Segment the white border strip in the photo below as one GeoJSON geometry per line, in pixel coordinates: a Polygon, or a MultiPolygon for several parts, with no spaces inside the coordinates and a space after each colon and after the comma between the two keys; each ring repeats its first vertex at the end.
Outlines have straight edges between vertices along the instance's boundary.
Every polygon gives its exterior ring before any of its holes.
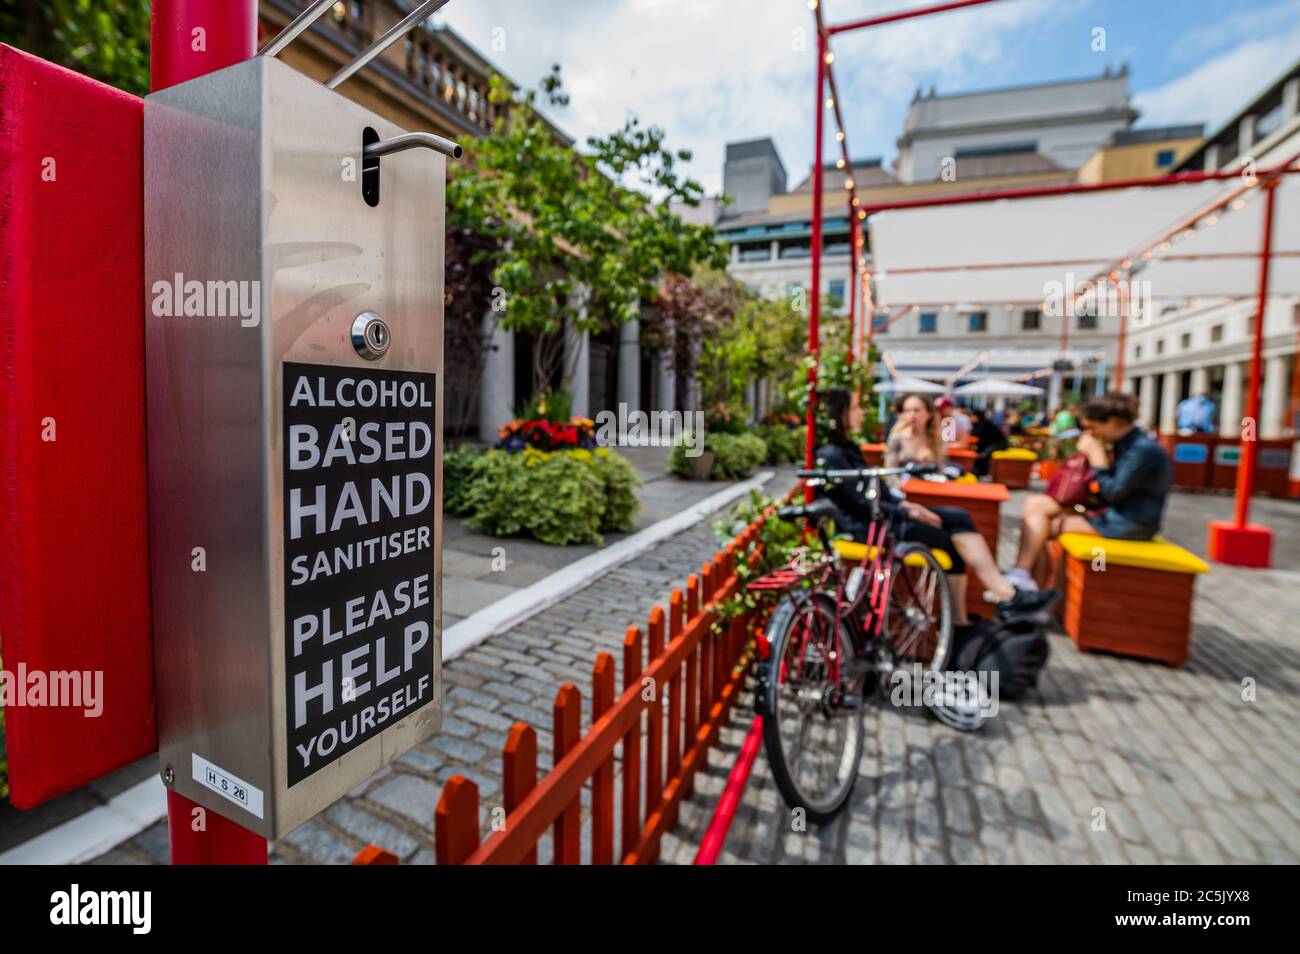
{"type": "Polygon", "coordinates": [[[98,806],[1,854],[0,865],[55,865],[78,864],[103,854],[136,835],[166,815],[166,790],[160,778],[153,776],[113,797],[106,805],[98,806]]]}
{"type": "Polygon", "coordinates": [[[774,471],[764,471],[747,481],[729,487],[699,502],[692,507],[568,565],[537,582],[493,603],[444,631],[442,643],[443,662],[455,659],[483,641],[528,619],[595,581],[599,577],[642,554],[664,540],[694,526],[707,516],[764,484],[775,476],[774,471]]]}
{"type": "MultiPolygon", "coordinates": [[[[726,488],[679,513],[581,559],[475,613],[443,633],[443,662],[463,654],[479,643],[526,620],[590,584],[604,574],[646,552],[660,542],[683,531],[775,477],[774,471],[764,471],[747,481],[726,488]]],[[[95,808],[0,854],[0,865],[40,864],[45,865],[79,864],[106,853],[166,816],[166,790],[160,778],[154,775],[95,808]]]]}

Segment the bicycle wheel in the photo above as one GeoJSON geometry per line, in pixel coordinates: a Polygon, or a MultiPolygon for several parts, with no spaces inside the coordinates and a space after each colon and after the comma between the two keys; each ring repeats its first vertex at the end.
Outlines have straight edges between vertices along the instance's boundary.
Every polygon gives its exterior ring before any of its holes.
{"type": "Polygon", "coordinates": [[[924,670],[943,670],[947,664],[953,641],[952,596],[945,573],[928,547],[918,543],[902,543],[896,548],[892,579],[881,625],[883,647],[889,655],[894,667],[919,667],[924,670]]]}
{"type": "Polygon", "coordinates": [[[818,824],[828,822],[844,807],[855,784],[863,745],[862,693],[851,693],[831,678],[830,661],[836,653],[843,669],[857,658],[847,624],[836,626],[834,598],[804,592],[783,600],[771,617],[765,631],[771,646],[765,677],[760,686],[766,751],[778,787],[789,806],[804,809],[808,818],[818,824]]]}

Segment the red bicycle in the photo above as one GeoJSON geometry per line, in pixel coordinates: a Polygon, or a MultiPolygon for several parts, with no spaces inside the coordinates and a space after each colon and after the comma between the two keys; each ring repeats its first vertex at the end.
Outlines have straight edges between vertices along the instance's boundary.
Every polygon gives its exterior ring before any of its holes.
{"type": "Polygon", "coordinates": [[[887,517],[880,503],[882,478],[894,475],[922,476],[935,471],[934,465],[911,465],[907,468],[800,471],[809,486],[853,482],[869,501],[871,520],[865,542],[831,541],[826,524],[838,514],[834,504],[826,498],[777,510],[780,520],[807,520],[823,543],[823,552],[810,558],[804,554],[748,585],[749,590],[782,592],[782,597],[770,616],[760,648],[766,659],[758,670],[757,704],[763,717],[765,746],[775,779],[788,805],[802,807],[813,822],[826,823],[845,806],[856,781],[863,743],[863,702],[879,686],[883,692],[898,669],[943,671],[953,640],[952,598],[944,571],[952,566],[946,554],[901,539],[903,515],[900,507],[887,517]]]}

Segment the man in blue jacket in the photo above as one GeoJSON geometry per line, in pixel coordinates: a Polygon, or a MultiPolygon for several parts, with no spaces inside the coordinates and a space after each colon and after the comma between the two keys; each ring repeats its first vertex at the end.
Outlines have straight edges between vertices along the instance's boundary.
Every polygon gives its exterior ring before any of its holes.
{"type": "Polygon", "coordinates": [[[1114,391],[1085,403],[1079,414],[1083,431],[1077,442],[1078,452],[1084,454],[1095,475],[1089,489],[1106,507],[1093,517],[1065,510],[1060,502],[1044,493],[1026,499],[1017,567],[1006,574],[1017,586],[1032,580],[1033,567],[1047,542],[1065,532],[1092,534],[1115,539],[1150,540],[1159,532],[1172,479],[1172,463],[1162,446],[1136,426],[1137,407],[1133,396],[1114,391]]]}

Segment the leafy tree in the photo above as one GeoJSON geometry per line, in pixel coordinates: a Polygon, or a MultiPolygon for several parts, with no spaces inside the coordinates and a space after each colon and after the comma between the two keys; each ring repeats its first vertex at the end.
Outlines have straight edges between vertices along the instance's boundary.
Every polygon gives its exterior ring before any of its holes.
{"type": "MultiPolygon", "coordinates": [[[[690,159],[689,153],[667,151],[658,127],[643,128],[635,118],[608,136],[589,139],[589,153],[579,153],[558,140],[536,110],[537,91],[512,92],[501,77],[493,77],[490,99],[504,107],[491,135],[475,145],[474,169],[454,176],[448,186],[448,227],[465,228],[490,237],[495,245],[478,260],[490,263],[492,280],[501,293],[493,308],[502,327],[532,334],[534,393],[544,393],[558,376],[569,391],[574,369],[563,362],[565,335],[621,324],[638,315],[638,302],[652,298],[659,275],[673,271],[688,273],[696,262],[722,263],[724,254],[711,228],[684,224],[666,205],[675,200],[697,205],[703,188],[677,174],[675,163],[690,159]],[[659,205],[627,180],[659,191],[659,205]]],[[[557,66],[539,87],[552,106],[568,103],[557,66]]]]}
{"type": "Polygon", "coordinates": [[[1,0],[0,5],[0,41],[84,74],[130,93],[145,95],[149,87],[150,0],[1,0]]]}

